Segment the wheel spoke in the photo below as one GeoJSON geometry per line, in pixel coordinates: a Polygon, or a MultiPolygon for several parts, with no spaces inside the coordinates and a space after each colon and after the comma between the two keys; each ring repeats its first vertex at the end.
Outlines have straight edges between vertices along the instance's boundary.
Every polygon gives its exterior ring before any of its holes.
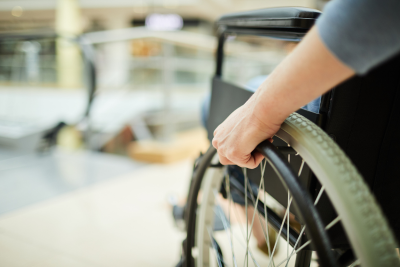
{"type": "MultiPolygon", "coordinates": [[[[301,237],[303,234],[305,230],[306,226],[304,225],[301,230],[299,236],[299,237],[296,242],[294,246],[293,247],[292,251],[290,255],[287,259],[287,264],[284,266],[287,267],[289,262],[291,258],[294,254],[296,248],[298,244],[301,239],[301,237]]],[[[283,262],[278,265],[278,266],[282,264],[283,262]]]]}
{"type": "Polygon", "coordinates": [[[207,230],[209,234],[211,242],[214,252],[214,254],[215,256],[219,267],[223,267],[221,259],[218,253],[218,250],[215,243],[216,242],[211,232],[209,227],[207,227],[207,230]]]}
{"type": "Polygon", "coordinates": [[[269,236],[268,217],[268,215],[266,205],[266,195],[264,178],[265,170],[267,162],[266,158],[264,161],[264,165],[263,166],[261,161],[261,178],[263,181],[262,185],[263,199],[264,208],[265,220],[265,230],[264,228],[259,215],[259,218],[260,222],[262,230],[263,230],[264,236],[266,239],[268,251],[268,255],[272,258],[273,266],[275,266],[273,258],[273,255],[271,255],[270,241],[269,236]]]}
{"type": "MultiPolygon", "coordinates": [[[[217,214],[220,218],[223,224],[224,229],[228,236],[229,242],[231,246],[232,255],[232,259],[235,266],[237,266],[236,259],[234,253],[233,247],[232,236],[230,230],[228,230],[228,226],[230,228],[232,228],[230,224],[226,221],[225,215],[223,214],[221,209],[217,209],[217,214]]],[[[221,207],[221,206],[218,200],[218,194],[217,190],[214,190],[215,199],[217,200],[217,205],[221,207]]]]}
{"type": "MultiPolygon", "coordinates": [[[[289,230],[290,224],[289,226],[290,210],[289,212],[289,216],[287,216],[287,257],[289,257],[289,230]]],[[[289,203],[290,195],[290,191],[288,191],[288,198],[287,203],[289,203]]],[[[288,162],[290,165],[290,154],[288,154],[288,162]]],[[[290,147],[289,143],[288,146],[289,147],[290,147]]],[[[289,210],[289,207],[288,208],[289,210]]]]}
{"type": "Polygon", "coordinates": [[[247,267],[248,267],[248,246],[249,242],[248,227],[248,209],[247,192],[247,183],[248,185],[247,169],[245,168],[243,168],[243,171],[245,179],[245,204],[246,224],[246,252],[244,266],[246,266],[246,261],[247,263],[247,267]]]}
{"type": "MultiPolygon", "coordinates": [[[[290,208],[288,203],[288,208],[287,208],[289,216],[288,214],[287,219],[287,257],[289,257],[289,230],[290,226],[289,222],[290,216],[290,208]]],[[[290,192],[288,189],[288,202],[289,204],[290,196],[290,192]]]]}
{"type": "MultiPolygon", "coordinates": [[[[287,263],[286,263],[285,267],[287,267],[290,260],[293,255],[294,252],[305,230],[305,227],[307,226],[304,225],[301,230],[298,239],[296,241],[295,245],[293,247],[292,251],[285,260],[287,259],[287,263]]],[[[301,165],[298,172],[298,177],[300,177],[302,173],[304,166],[305,162],[306,161],[302,160],[301,165]]],[[[318,196],[320,197],[321,193],[322,195],[322,191],[321,189],[318,196]]],[[[285,262],[283,260],[283,262],[278,265],[278,266],[285,262]]],[[[318,201],[316,201],[315,205],[318,201]]],[[[298,154],[299,153],[295,154],[298,155],[298,154]]]]}
{"type": "MultiPolygon", "coordinates": [[[[239,219],[240,216],[238,215],[239,213],[237,210],[237,205],[234,205],[233,211],[234,209],[235,216],[238,221],[240,221],[240,217],[239,219]]],[[[241,231],[243,239],[246,240],[246,238],[243,227],[242,228],[242,224],[240,224],[240,227],[239,227],[241,231]]]]}
{"type": "Polygon", "coordinates": [[[353,267],[360,264],[360,260],[356,260],[356,261],[352,263],[349,267],[353,267]]]}
{"type": "Polygon", "coordinates": [[[324,228],[327,230],[328,230],[332,227],[338,222],[340,221],[340,217],[339,216],[337,217],[330,223],[324,228]]]}
{"type": "Polygon", "coordinates": [[[301,174],[304,166],[304,162],[305,163],[303,159],[298,173],[298,177],[300,177],[301,174]]]}
{"type": "MultiPolygon", "coordinates": [[[[265,240],[266,240],[269,253],[269,255],[272,255],[271,252],[270,248],[268,223],[268,219],[267,217],[265,218],[266,222],[266,229],[264,229],[264,227],[260,214],[257,212],[258,217],[265,240]]],[[[264,174],[267,161],[265,160],[264,166],[262,166],[260,183],[259,190],[262,190],[263,190],[264,194],[264,198],[265,200],[265,195],[264,174]]],[[[248,185],[250,192],[251,199],[254,207],[257,209],[256,207],[257,207],[256,203],[254,199],[254,193],[248,181],[248,185]]],[[[266,205],[264,200],[264,204],[265,214],[267,214],[266,211],[266,205]]],[[[270,257],[270,258],[272,261],[274,267],[275,265],[273,258],[274,257],[270,257]]]]}
{"type": "Polygon", "coordinates": [[[269,236],[268,218],[268,215],[266,205],[266,197],[265,186],[263,186],[264,196],[264,205],[265,223],[265,228],[264,230],[264,225],[262,224],[260,216],[259,217],[260,222],[263,233],[267,243],[268,253],[269,256],[270,254],[270,258],[272,261],[273,266],[275,267],[275,263],[273,257],[273,256],[271,253],[270,241],[269,236]]]}
{"type": "MultiPolygon", "coordinates": [[[[307,225],[303,225],[301,230],[298,239],[293,247],[292,251],[288,259],[286,267],[291,258],[294,254],[296,248],[305,230],[306,226],[307,225]]],[[[317,205],[325,189],[323,185],[320,190],[314,203],[314,206],[317,205]]],[[[304,159],[302,162],[298,176],[300,176],[304,165],[304,159]]],[[[283,262],[278,265],[278,266],[282,264],[283,262]]],[[[297,255],[297,252],[296,253],[297,255]]]]}
{"type": "MultiPolygon", "coordinates": [[[[232,234],[238,241],[241,246],[245,249],[246,249],[246,246],[235,233],[232,232],[232,234]]],[[[244,231],[242,226],[239,222],[239,228],[242,234],[242,238],[245,240],[246,239],[244,231]]],[[[236,205],[234,205],[234,213],[237,220],[238,221],[240,221],[237,210],[236,205]]],[[[250,248],[249,249],[249,253],[252,258],[255,265],[259,266],[254,257],[250,248]]]]}
{"type": "Polygon", "coordinates": [[[296,253],[296,254],[304,248],[311,243],[311,240],[309,240],[303,244],[300,248],[295,251],[296,253]]]}
{"type": "MultiPolygon", "coordinates": [[[[226,174],[225,177],[225,189],[227,194],[228,200],[228,218],[229,222],[228,222],[230,227],[229,232],[229,238],[231,247],[232,255],[232,262],[234,263],[235,267],[237,267],[237,264],[236,259],[234,254],[234,250],[232,237],[233,233],[232,235],[231,216],[231,204],[232,200],[230,192],[230,187],[229,174],[226,174]]],[[[225,227],[226,221],[225,223],[224,221],[224,229],[225,227]]],[[[222,219],[225,220],[225,217],[222,219]]],[[[223,217],[222,215],[221,217],[223,217]]]]}
{"type": "MultiPolygon", "coordinates": [[[[250,232],[247,233],[247,247],[248,247],[254,223],[255,215],[257,214],[259,218],[261,227],[262,227],[262,222],[260,218],[260,216],[257,210],[257,207],[259,199],[259,193],[255,202],[254,201],[254,193],[249,182],[247,174],[247,170],[245,173],[244,171],[245,177],[245,181],[246,183],[245,190],[247,193],[247,186],[250,190],[250,192],[253,204],[254,209],[253,213],[252,220],[250,228],[250,232]]],[[[260,180],[260,184],[258,188],[259,192],[264,182],[264,176],[262,171],[262,175],[260,180]]],[[[247,257],[247,265],[248,263],[248,256],[246,252],[246,256],[245,261],[247,257]]],[[[247,218],[247,214],[248,214],[246,209],[246,220],[247,218]]],[[[246,199],[247,199],[247,195],[245,194],[246,199]]],[[[264,233],[264,228],[263,231],[264,233]]]]}
{"type": "MultiPolygon", "coordinates": [[[[259,215],[257,210],[257,206],[259,201],[259,193],[255,202],[254,204],[253,202],[254,209],[253,213],[252,220],[250,228],[250,232],[249,232],[247,241],[249,244],[250,237],[252,233],[254,223],[255,215],[257,214],[259,215]]],[[[260,183],[258,189],[260,191],[264,181],[263,180],[263,173],[262,176],[260,180],[260,183]]],[[[253,194],[254,196],[254,192],[252,191],[250,183],[249,182],[248,186],[251,190],[252,200],[254,199],[253,194]]],[[[260,223],[262,226],[261,220],[260,223]]],[[[248,181],[248,178],[247,180],[248,181]]]]}
{"type": "MultiPolygon", "coordinates": [[[[268,267],[275,265],[273,258],[273,256],[279,244],[279,238],[281,235],[285,221],[287,226],[286,240],[287,242],[287,255],[285,259],[276,266],[277,267],[286,262],[286,267],[289,264],[291,257],[299,252],[310,244],[312,240],[309,240],[303,244],[300,248],[296,249],[300,242],[301,238],[305,232],[306,226],[302,226],[299,236],[295,243],[291,252],[289,247],[290,245],[289,239],[290,235],[290,208],[293,198],[288,190],[288,201],[286,211],[279,230],[277,239],[273,247],[272,252],[271,251],[269,240],[268,217],[266,203],[266,193],[264,179],[264,174],[267,162],[265,159],[264,165],[261,161],[261,177],[256,200],[254,198],[254,193],[247,174],[247,169],[243,167],[243,171],[245,183],[245,188],[244,193],[245,197],[246,229],[246,235],[242,230],[242,234],[245,235],[246,249],[245,259],[243,265],[244,266],[248,267],[249,261],[249,253],[256,266],[257,264],[250,251],[249,244],[254,224],[255,217],[257,212],[268,250],[270,257],[268,267]],[[264,193],[263,199],[265,218],[265,226],[262,221],[259,213],[257,209],[258,203],[260,199],[260,192],[264,193]],[[252,203],[254,207],[253,215],[252,215],[250,227],[249,226],[250,220],[249,222],[248,205],[248,194],[250,194],[252,203]]],[[[325,190],[324,186],[322,186],[315,200],[314,205],[317,205],[325,190]]],[[[332,222],[327,225],[325,229],[328,230],[340,220],[338,216],[332,222]]],[[[303,159],[298,172],[299,177],[302,173],[305,163],[303,159]]],[[[233,251],[232,234],[230,232],[229,237],[232,251],[233,251]]],[[[288,161],[290,162],[290,155],[289,153],[288,161]]],[[[232,196],[230,192],[229,192],[230,199],[232,196]]],[[[233,254],[232,259],[236,258],[233,254]]],[[[236,263],[235,260],[232,261],[236,264],[236,263]]]]}
{"type": "Polygon", "coordinates": [[[262,186],[264,210],[265,218],[265,230],[263,225],[264,224],[262,224],[260,216],[259,217],[260,222],[263,233],[267,243],[268,253],[268,254],[272,260],[272,263],[274,267],[275,265],[273,257],[273,256],[271,253],[270,243],[269,234],[268,219],[268,215],[266,205],[266,193],[264,179],[264,175],[267,162],[266,158],[264,161],[264,165],[261,165],[261,178],[263,181],[262,186]]]}
{"type": "Polygon", "coordinates": [[[314,203],[314,205],[315,207],[318,203],[325,189],[325,188],[326,187],[322,186],[316,199],[314,203]]]}
{"type": "MultiPolygon", "coordinates": [[[[273,252],[272,250],[272,255],[274,255],[276,248],[279,243],[280,238],[279,238],[281,234],[284,224],[284,220],[285,222],[287,215],[288,217],[288,209],[287,209],[284,216],[283,221],[281,225],[280,229],[277,236],[278,236],[277,240],[274,245],[273,252]]],[[[289,209],[293,198],[291,196],[289,203],[288,202],[288,207],[289,209]]],[[[269,267],[271,263],[271,259],[268,265],[268,267],[269,267]]]]}

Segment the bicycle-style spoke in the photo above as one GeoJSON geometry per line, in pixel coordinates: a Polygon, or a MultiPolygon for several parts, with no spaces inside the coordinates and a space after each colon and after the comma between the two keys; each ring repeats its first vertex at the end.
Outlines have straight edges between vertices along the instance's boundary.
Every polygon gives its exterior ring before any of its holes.
{"type": "Polygon", "coordinates": [[[264,236],[266,239],[268,251],[268,256],[269,254],[272,259],[273,263],[273,266],[275,266],[273,259],[273,254],[271,257],[271,252],[269,234],[268,219],[268,215],[266,205],[266,195],[264,179],[265,170],[267,162],[266,158],[264,161],[264,165],[263,166],[261,161],[261,173],[262,185],[263,199],[265,219],[265,230],[264,228],[259,215],[259,218],[260,222],[262,230],[263,230],[264,236]]]}
{"type": "MultiPolygon", "coordinates": [[[[242,243],[239,237],[232,232],[231,231],[231,236],[236,238],[236,239],[243,248],[246,248],[246,244],[242,243]]],[[[254,257],[250,248],[249,249],[249,254],[253,261],[256,266],[259,266],[254,257]]],[[[225,220],[226,223],[226,219],[221,212],[223,211],[219,210],[218,209],[219,213],[218,215],[220,216],[221,220],[225,220]]],[[[235,266],[237,266],[236,260],[236,258],[234,262],[235,266]]],[[[232,227],[231,228],[232,230],[232,227]]]]}
{"type": "MultiPolygon", "coordinates": [[[[273,256],[271,253],[270,242],[269,234],[268,219],[268,215],[266,205],[266,195],[265,184],[263,181],[262,185],[263,199],[265,219],[265,230],[263,225],[264,224],[262,224],[260,216],[259,217],[260,222],[263,233],[267,243],[268,253],[269,254],[272,261],[273,266],[275,267],[273,256]]],[[[261,171],[262,179],[264,182],[264,175],[267,162],[266,158],[264,161],[264,165],[261,165],[261,171]]]]}
{"type": "Polygon", "coordinates": [[[287,262],[285,266],[286,267],[287,267],[288,263],[289,263],[291,258],[293,255],[298,244],[301,239],[301,237],[303,234],[305,230],[306,226],[304,225],[301,230],[299,236],[299,237],[296,241],[295,245],[294,245],[291,253],[284,261],[277,265],[277,267],[279,266],[287,260],[287,262]]]}
{"type": "MultiPolygon", "coordinates": [[[[288,207],[288,213],[289,215],[287,217],[287,257],[289,257],[289,231],[290,225],[289,221],[290,217],[290,207],[288,207]]],[[[290,196],[290,192],[288,189],[288,202],[289,204],[290,196]]]]}
{"type": "MultiPolygon", "coordinates": [[[[306,227],[305,225],[302,226],[298,237],[291,251],[290,248],[290,209],[293,198],[288,190],[288,200],[286,210],[281,225],[277,234],[278,238],[275,242],[271,251],[268,221],[267,205],[266,204],[267,199],[265,187],[264,175],[267,162],[266,160],[261,162],[261,177],[258,191],[257,198],[254,197],[254,193],[247,174],[247,169],[243,168],[245,186],[244,184],[245,215],[246,213],[245,220],[246,228],[245,232],[239,227],[244,237],[245,244],[239,242],[241,246],[245,245],[246,252],[243,266],[249,267],[249,258],[258,266],[257,262],[254,258],[249,248],[250,240],[253,230],[255,217],[257,213],[268,249],[269,258],[268,267],[278,267],[285,263],[287,267],[292,257],[313,242],[309,240],[297,248],[300,244],[301,238],[304,234],[306,227]],[[286,258],[277,265],[275,263],[273,257],[279,245],[279,239],[281,235],[286,222],[286,258]],[[264,217],[265,223],[262,220],[257,208],[260,200],[260,193],[263,194],[264,217]],[[253,205],[254,209],[250,222],[249,207],[249,197],[253,205]]],[[[221,214],[219,214],[223,221],[225,229],[228,235],[231,246],[233,263],[237,267],[236,258],[233,251],[233,238],[238,239],[238,237],[232,233],[232,226],[228,230],[230,223],[230,212],[232,199],[232,195],[230,191],[229,177],[226,177],[226,181],[225,186],[229,201],[228,209],[229,207],[229,223],[227,222],[225,217],[221,214]]],[[[313,204],[317,205],[325,190],[326,189],[322,186],[313,204]]],[[[337,217],[324,228],[327,230],[334,226],[341,219],[337,217]]],[[[298,176],[300,177],[304,168],[305,163],[303,159],[298,172],[298,176]]],[[[234,211],[237,218],[238,219],[237,211],[235,206],[234,211]]],[[[289,157],[287,161],[291,161],[289,157]]]]}
{"type": "Polygon", "coordinates": [[[337,217],[324,228],[327,230],[328,230],[332,227],[337,223],[340,221],[340,217],[339,216],[337,217]]]}
{"type": "Polygon", "coordinates": [[[307,246],[311,243],[311,240],[309,240],[303,244],[300,248],[295,251],[296,254],[301,251],[301,250],[307,246]]]}
{"type": "MultiPolygon", "coordinates": [[[[306,226],[307,225],[303,225],[299,235],[299,237],[294,245],[291,253],[287,260],[288,260],[286,266],[284,267],[287,267],[288,264],[292,256],[293,256],[297,246],[305,230],[306,226]]],[[[318,203],[325,189],[323,185],[320,190],[314,203],[314,205],[315,207],[318,203]]],[[[304,161],[303,159],[298,173],[298,177],[300,177],[301,174],[304,166],[304,161]]],[[[283,262],[278,265],[278,266],[283,263],[283,262]]],[[[297,252],[296,253],[297,255],[297,252]]]]}
{"type": "MultiPolygon", "coordinates": [[[[287,258],[282,262],[278,265],[278,266],[285,262],[286,259],[287,261],[286,266],[287,266],[294,252],[297,245],[298,244],[305,229],[305,226],[302,228],[294,246],[293,247],[292,251],[289,256],[289,228],[290,224],[289,223],[290,215],[289,215],[287,219],[287,258]]],[[[298,172],[298,177],[300,177],[302,173],[305,162],[302,159],[301,165],[298,172]]],[[[288,202],[289,204],[290,191],[288,191],[288,202]]],[[[288,206],[288,210],[289,214],[291,213],[289,211],[290,207],[290,206],[288,206]]],[[[290,164],[290,161],[289,162],[290,164]]]]}
{"type": "Polygon", "coordinates": [[[355,267],[355,266],[360,264],[360,262],[361,261],[357,260],[356,261],[352,263],[349,267],[355,267]]]}
{"type": "MultiPolygon", "coordinates": [[[[232,255],[232,259],[235,266],[237,266],[236,259],[234,254],[232,238],[231,231],[227,228],[232,228],[230,224],[230,223],[227,222],[222,210],[217,208],[217,214],[220,218],[223,224],[224,229],[228,236],[229,242],[231,246],[232,255]]],[[[216,198],[217,204],[217,205],[221,207],[221,206],[218,200],[218,194],[217,190],[214,190],[215,200],[216,198]]]]}
{"type": "MultiPolygon", "coordinates": [[[[233,208],[235,216],[238,222],[239,220],[240,222],[240,218],[239,217],[241,216],[237,215],[240,213],[237,211],[237,205],[234,205],[234,208],[233,208]]],[[[239,227],[241,231],[243,239],[244,239],[245,242],[246,240],[246,238],[243,227],[242,228],[242,224],[239,223],[240,227],[239,227]]]]}
{"type": "MultiPolygon", "coordinates": [[[[229,223],[228,221],[230,227],[229,228],[229,239],[231,247],[232,257],[232,262],[234,263],[235,267],[237,267],[236,259],[234,254],[234,250],[232,236],[231,215],[231,205],[232,199],[230,193],[230,187],[229,174],[226,174],[225,177],[225,190],[227,195],[228,201],[228,217],[229,223]]],[[[226,220],[224,216],[223,221],[225,230],[226,228],[226,220]]],[[[216,197],[217,201],[219,200],[216,197]]]]}
{"type": "MultiPolygon", "coordinates": [[[[269,255],[271,255],[270,245],[269,238],[268,221],[266,216],[266,229],[264,229],[263,223],[260,215],[258,211],[257,212],[258,218],[260,223],[263,234],[267,244],[269,255]]],[[[264,178],[264,174],[267,161],[265,160],[264,166],[261,166],[261,177],[260,181],[259,192],[261,189],[265,193],[264,187],[265,189],[264,178]]],[[[254,207],[256,207],[257,207],[256,202],[254,199],[254,193],[251,186],[250,185],[248,181],[248,185],[247,183],[249,189],[252,202],[254,207]]],[[[273,265],[274,266],[275,266],[274,262],[273,257],[270,256],[271,261],[272,259],[273,265]]],[[[265,203],[264,202],[264,207],[266,211],[266,207],[265,203]]],[[[256,199],[259,199],[259,195],[258,193],[258,198],[256,199]]],[[[255,211],[256,213],[256,208],[255,209],[254,213],[255,211]]],[[[265,195],[264,193],[264,197],[265,199],[265,195]]],[[[264,213],[267,214],[266,212],[264,213]]]]}
{"type": "Polygon", "coordinates": [[[249,242],[248,227],[248,209],[247,192],[247,183],[248,185],[247,169],[245,168],[243,168],[243,172],[245,177],[245,204],[246,224],[246,252],[244,265],[244,267],[247,261],[247,267],[248,267],[248,246],[249,242]]]}
{"type": "Polygon", "coordinates": [[[315,206],[317,205],[322,195],[325,190],[325,188],[323,185],[320,190],[318,195],[317,196],[316,201],[315,199],[314,206],[315,206]]]}
{"type": "Polygon", "coordinates": [[[260,222],[263,233],[267,243],[268,253],[269,256],[270,254],[270,260],[271,258],[272,262],[273,267],[275,267],[275,264],[273,256],[271,253],[270,239],[269,235],[268,218],[268,213],[265,202],[266,200],[265,186],[263,186],[264,194],[264,206],[265,222],[265,226],[262,224],[260,216],[259,217],[260,222]]]}
{"type": "Polygon", "coordinates": [[[298,177],[300,177],[301,174],[305,163],[303,159],[298,173],[298,177]]]}
{"type": "MultiPolygon", "coordinates": [[[[293,247],[293,249],[288,259],[288,263],[289,262],[291,257],[292,257],[294,252],[297,254],[298,252],[312,242],[310,240],[305,243],[297,250],[296,249],[297,246],[301,236],[302,236],[306,227],[305,224],[302,228],[298,239],[293,247]]],[[[340,221],[340,217],[338,216],[328,224],[325,228],[325,230],[328,230],[340,221]]],[[[324,187],[321,187],[321,188],[317,197],[314,203],[314,205],[317,205],[319,200],[321,196],[324,191],[324,187]]],[[[277,267],[283,263],[282,261],[282,263],[278,264],[278,266],[277,267]]],[[[286,265],[287,267],[287,264],[286,265]]]]}
{"type": "MultiPolygon", "coordinates": [[[[252,190],[251,186],[247,178],[247,182],[249,183],[248,186],[249,187],[251,192],[250,193],[252,198],[254,209],[251,223],[249,235],[248,233],[248,242],[249,242],[251,234],[252,234],[253,227],[254,223],[255,215],[258,214],[258,217],[259,215],[257,208],[259,200],[259,195],[258,193],[257,198],[254,204],[254,193],[252,190]]],[[[264,177],[263,173],[262,173],[260,181],[260,186],[259,184],[258,190],[260,191],[264,182],[264,177]]],[[[262,224],[260,218],[259,218],[260,222],[261,226],[262,224]]],[[[261,168],[262,170],[264,169],[262,168],[261,168]]],[[[246,175],[247,177],[247,172],[246,175]]]]}
{"type": "MultiPolygon", "coordinates": [[[[274,245],[273,252],[272,250],[272,255],[274,255],[276,248],[279,243],[279,238],[281,234],[284,224],[284,223],[282,223],[277,236],[278,236],[278,238],[274,245]]],[[[284,222],[286,219],[288,215],[288,209],[287,209],[284,216],[283,221],[284,222]]],[[[288,207],[289,209],[293,198],[291,196],[289,203],[288,202],[288,207]]],[[[268,267],[271,265],[271,259],[268,265],[268,267]]]]}
{"type": "Polygon", "coordinates": [[[222,267],[223,266],[222,263],[220,256],[218,253],[218,250],[215,243],[215,240],[211,232],[209,227],[207,227],[207,230],[210,237],[211,242],[214,252],[214,254],[215,256],[219,267],[222,267]]]}
{"type": "MultiPolygon", "coordinates": [[[[239,237],[232,232],[232,234],[243,248],[246,249],[246,245],[245,242],[242,242],[239,237]]],[[[241,221],[240,220],[236,206],[235,204],[233,209],[237,221],[241,221]]],[[[239,228],[242,234],[242,238],[246,241],[246,239],[244,231],[242,226],[239,222],[239,228]]],[[[259,266],[254,257],[250,248],[249,249],[249,253],[252,258],[252,259],[256,266],[259,266]]],[[[232,196],[231,197],[232,199],[232,196]]]]}

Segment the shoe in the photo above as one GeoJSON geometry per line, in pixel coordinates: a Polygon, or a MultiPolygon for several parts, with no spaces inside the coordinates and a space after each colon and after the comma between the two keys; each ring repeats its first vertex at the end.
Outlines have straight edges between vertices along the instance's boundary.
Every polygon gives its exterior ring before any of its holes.
{"type": "MultiPolygon", "coordinates": [[[[290,214],[289,219],[289,226],[293,229],[298,233],[300,233],[301,229],[301,224],[297,221],[296,220],[294,215],[292,214],[290,214]]],[[[277,213],[283,219],[284,215],[285,217],[286,209],[284,209],[277,213]]]]}
{"type": "MultiPolygon", "coordinates": [[[[270,226],[268,226],[268,230],[270,247],[270,251],[272,252],[276,241],[277,241],[277,232],[270,226]]],[[[261,246],[257,245],[258,249],[264,253],[265,255],[269,256],[269,252],[267,243],[265,241],[261,246]]],[[[277,246],[275,250],[274,255],[276,255],[279,250],[279,246],[277,246]]]]}

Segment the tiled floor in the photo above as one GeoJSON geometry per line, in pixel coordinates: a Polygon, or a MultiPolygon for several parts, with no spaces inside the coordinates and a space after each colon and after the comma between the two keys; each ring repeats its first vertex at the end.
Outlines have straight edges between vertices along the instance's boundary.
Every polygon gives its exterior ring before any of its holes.
{"type": "MultiPolygon", "coordinates": [[[[184,235],[173,226],[170,210],[166,202],[167,195],[174,193],[182,195],[186,192],[191,170],[191,160],[186,160],[175,164],[165,165],[146,165],[130,170],[126,170],[110,179],[103,178],[101,183],[93,183],[83,187],[49,198],[13,211],[0,215],[0,267],[24,266],[35,267],[116,266],[120,267],[129,266],[174,266],[179,259],[180,245],[184,235]]],[[[96,170],[105,177],[112,175],[104,170],[96,170]]],[[[65,167],[72,172],[77,172],[77,169],[65,167]]]]}
{"type": "Polygon", "coordinates": [[[0,148],[0,215],[32,204],[41,201],[55,197],[59,195],[103,181],[111,179],[145,166],[145,164],[136,162],[124,157],[116,156],[108,154],[85,151],[79,151],[71,152],[59,150],[55,150],[49,153],[42,154],[34,153],[30,154],[14,153],[0,148]]]}

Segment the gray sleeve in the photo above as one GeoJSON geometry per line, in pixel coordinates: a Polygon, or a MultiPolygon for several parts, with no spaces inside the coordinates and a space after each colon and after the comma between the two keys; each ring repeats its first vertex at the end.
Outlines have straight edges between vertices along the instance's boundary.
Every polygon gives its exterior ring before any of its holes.
{"type": "Polygon", "coordinates": [[[323,13],[317,21],[317,28],[323,42],[327,47],[338,59],[351,68],[358,74],[363,74],[369,71],[373,67],[394,55],[400,51],[400,0],[333,0],[326,5],[323,13]]]}

